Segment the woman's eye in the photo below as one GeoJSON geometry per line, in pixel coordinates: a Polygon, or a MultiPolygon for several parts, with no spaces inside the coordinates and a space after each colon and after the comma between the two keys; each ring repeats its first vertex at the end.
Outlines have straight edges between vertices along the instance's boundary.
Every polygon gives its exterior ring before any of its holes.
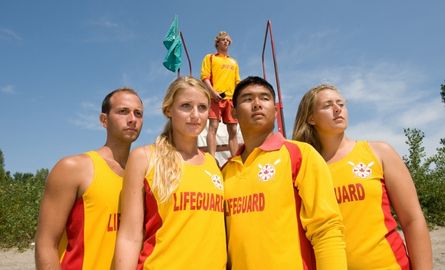
{"type": "Polygon", "coordinates": [[[208,106],[206,105],[200,105],[199,104],[198,109],[200,112],[204,112],[208,110],[208,106]]]}

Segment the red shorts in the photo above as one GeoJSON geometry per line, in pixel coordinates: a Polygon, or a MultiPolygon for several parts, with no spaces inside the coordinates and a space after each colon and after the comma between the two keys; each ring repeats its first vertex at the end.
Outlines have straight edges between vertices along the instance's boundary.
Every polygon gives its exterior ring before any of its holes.
{"type": "Polygon", "coordinates": [[[236,119],[232,117],[233,104],[231,99],[222,99],[222,100],[218,102],[213,99],[211,99],[211,104],[208,118],[211,119],[221,121],[221,117],[224,124],[234,124],[238,123],[236,119]]]}

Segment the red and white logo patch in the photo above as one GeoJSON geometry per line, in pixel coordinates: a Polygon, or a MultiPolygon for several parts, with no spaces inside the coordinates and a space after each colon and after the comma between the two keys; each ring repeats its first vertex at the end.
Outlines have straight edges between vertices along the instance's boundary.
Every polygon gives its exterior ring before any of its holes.
{"type": "Polygon", "coordinates": [[[272,164],[265,164],[264,166],[260,164],[258,164],[259,170],[258,177],[260,180],[261,181],[265,182],[270,180],[275,174],[276,170],[275,171],[275,166],[281,161],[278,159],[272,164]]]}
{"type": "Polygon", "coordinates": [[[366,178],[373,173],[371,168],[374,164],[374,162],[371,162],[367,165],[362,162],[357,163],[359,164],[354,164],[353,162],[349,161],[348,164],[351,164],[349,165],[353,166],[352,172],[357,176],[361,178],[366,178]]]}
{"type": "Polygon", "coordinates": [[[217,189],[221,190],[225,189],[224,188],[221,177],[219,175],[215,174],[212,175],[209,171],[205,170],[206,174],[210,176],[212,182],[215,186],[217,189]]]}

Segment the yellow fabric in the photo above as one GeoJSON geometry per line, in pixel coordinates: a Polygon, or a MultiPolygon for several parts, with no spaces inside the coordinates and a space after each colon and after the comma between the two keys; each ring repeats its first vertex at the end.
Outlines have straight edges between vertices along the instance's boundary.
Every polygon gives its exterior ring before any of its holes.
{"type": "MultiPolygon", "coordinates": [[[[296,212],[296,207],[289,152],[283,144],[284,140],[280,135],[268,139],[260,148],[255,148],[244,163],[239,155],[232,158],[223,168],[223,175],[225,180],[226,220],[229,260],[233,270],[264,269],[303,269],[302,259],[296,212]],[[275,150],[271,149],[273,144],[277,145],[275,150]]],[[[307,238],[311,241],[317,261],[317,269],[346,269],[346,261],[342,231],[343,227],[338,207],[332,192],[332,185],[328,167],[319,154],[308,144],[292,141],[300,148],[302,155],[301,167],[295,183],[302,201],[300,212],[302,226],[305,230],[307,238]]]]}
{"type": "Polygon", "coordinates": [[[84,193],[81,199],[77,201],[69,218],[73,222],[67,225],[66,234],[69,246],[63,253],[61,264],[69,269],[84,269],[82,270],[110,269],[113,257],[120,213],[119,208],[119,198],[122,187],[122,178],[113,171],[109,167],[105,160],[95,151],[85,153],[92,159],[94,168],[94,175],[90,184],[84,193]],[[84,252],[75,253],[74,250],[79,250],[84,252]]]}
{"type": "MultiPolygon", "coordinates": [[[[224,189],[221,173],[213,157],[205,153],[205,163],[201,165],[184,164],[179,186],[168,202],[161,204],[157,198],[150,190],[146,190],[147,196],[154,197],[157,209],[153,209],[155,205],[146,205],[146,226],[161,222],[160,228],[154,231],[154,235],[146,235],[140,259],[144,269],[159,269],[166,270],[170,269],[217,270],[225,270],[227,261],[223,203],[224,199],[224,189]],[[155,237],[154,246],[150,243],[149,237],[155,237]]],[[[146,178],[148,186],[152,185],[152,171],[146,178]]]]}
{"type": "Polygon", "coordinates": [[[403,242],[396,230],[397,224],[392,216],[384,182],[383,170],[380,161],[375,155],[366,141],[358,141],[350,153],[338,161],[329,165],[334,181],[334,190],[344,219],[346,247],[348,262],[348,269],[408,269],[408,260],[403,242]],[[398,256],[401,265],[396,261],[398,256]]]}
{"type": "Polygon", "coordinates": [[[233,94],[235,87],[240,81],[239,70],[238,64],[235,59],[230,57],[219,54],[207,54],[204,58],[202,62],[201,71],[201,80],[209,79],[210,80],[215,91],[219,93],[225,93],[225,99],[232,99],[233,94]]]}

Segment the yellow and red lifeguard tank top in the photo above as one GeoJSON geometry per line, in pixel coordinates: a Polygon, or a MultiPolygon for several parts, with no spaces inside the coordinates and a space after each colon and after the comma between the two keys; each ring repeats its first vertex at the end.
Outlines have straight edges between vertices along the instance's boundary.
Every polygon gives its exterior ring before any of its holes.
{"type": "Polygon", "coordinates": [[[153,170],[146,177],[144,185],[145,193],[144,242],[139,258],[137,269],[171,269],[226,270],[226,244],[224,220],[224,188],[221,173],[213,157],[206,153],[204,163],[200,165],[183,164],[182,172],[179,186],[172,195],[169,201],[160,203],[156,194],[152,192],[153,170]]]}
{"type": "Polygon", "coordinates": [[[391,213],[390,202],[386,188],[382,166],[367,142],[363,141],[358,141],[352,151],[340,160],[329,165],[333,177],[335,194],[344,220],[346,247],[348,263],[348,269],[409,269],[409,262],[403,241],[397,231],[397,225],[391,213]]]}
{"type": "Polygon", "coordinates": [[[119,208],[119,198],[122,187],[122,178],[109,168],[105,160],[95,151],[85,153],[92,159],[94,168],[94,176],[89,186],[81,197],[77,199],[68,218],[64,236],[59,246],[59,252],[61,265],[63,270],[74,269],[92,269],[110,269],[114,253],[120,213],[119,208]]]}

